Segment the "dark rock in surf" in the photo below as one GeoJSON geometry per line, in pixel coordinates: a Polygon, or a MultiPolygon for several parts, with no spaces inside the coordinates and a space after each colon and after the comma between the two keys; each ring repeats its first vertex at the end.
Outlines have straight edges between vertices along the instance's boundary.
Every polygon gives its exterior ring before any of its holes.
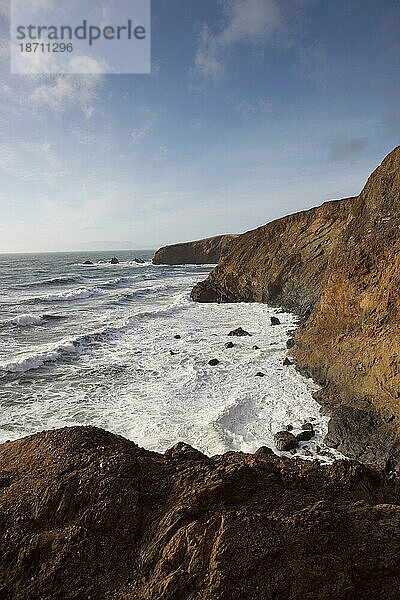
{"type": "Polygon", "coordinates": [[[88,260],[84,262],[83,265],[86,266],[94,266],[94,263],[92,261],[88,260]]]}
{"type": "Polygon", "coordinates": [[[179,335],[175,335],[174,338],[174,339],[179,340],[181,339],[181,335],[177,334],[179,335]]]}
{"type": "Polygon", "coordinates": [[[230,349],[234,347],[234,344],[232,342],[228,342],[225,344],[225,348],[228,349],[230,349]]]}
{"type": "Polygon", "coordinates": [[[114,257],[113,257],[110,262],[110,263],[114,265],[119,264],[119,262],[118,258],[114,257]]]}
{"type": "Polygon", "coordinates": [[[286,431],[290,432],[291,431],[293,430],[293,425],[289,424],[286,426],[286,431]]]}
{"type": "Polygon", "coordinates": [[[239,337],[250,336],[252,335],[246,331],[241,327],[238,328],[232,331],[227,335],[230,336],[235,336],[239,337]]]}
{"type": "Polygon", "coordinates": [[[298,441],[295,436],[291,433],[287,431],[281,431],[274,434],[274,439],[277,450],[282,451],[289,451],[298,447],[298,441]]]}
{"type": "Polygon", "coordinates": [[[296,439],[300,442],[301,441],[309,441],[315,436],[315,432],[312,430],[305,430],[296,435],[296,439]]]}
{"type": "Polygon", "coordinates": [[[265,377],[265,374],[261,372],[257,372],[255,376],[258,377],[265,377]]]}
{"type": "Polygon", "coordinates": [[[313,431],[314,427],[313,426],[310,422],[306,422],[302,424],[302,429],[305,430],[309,431],[313,431]]]}
{"type": "Polygon", "coordinates": [[[284,361],[283,362],[283,366],[290,366],[294,364],[289,360],[290,359],[286,357],[284,361]]]}
{"type": "Polygon", "coordinates": [[[259,350],[260,348],[256,345],[255,345],[251,348],[254,350],[259,350]]]}
{"type": "Polygon", "coordinates": [[[291,338],[287,340],[286,345],[287,349],[289,349],[289,350],[293,348],[295,344],[295,342],[294,338],[291,338]]]}
{"type": "Polygon", "coordinates": [[[217,359],[211,359],[208,364],[211,366],[216,366],[218,365],[220,361],[217,359]]]}
{"type": "Polygon", "coordinates": [[[271,321],[271,325],[276,326],[276,325],[280,325],[281,323],[281,321],[277,318],[278,317],[272,316],[270,320],[271,321]]]}
{"type": "Polygon", "coordinates": [[[145,264],[145,261],[141,258],[137,257],[133,259],[133,263],[134,262],[138,264],[145,264]]]}

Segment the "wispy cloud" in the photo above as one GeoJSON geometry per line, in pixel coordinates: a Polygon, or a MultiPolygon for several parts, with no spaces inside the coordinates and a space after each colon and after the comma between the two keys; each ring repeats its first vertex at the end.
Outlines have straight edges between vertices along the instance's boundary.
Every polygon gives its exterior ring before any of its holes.
{"type": "Polygon", "coordinates": [[[131,133],[131,137],[134,144],[138,144],[142,141],[151,133],[158,118],[157,113],[147,108],[140,108],[137,113],[137,119],[138,123],[131,133]]]}
{"type": "Polygon", "coordinates": [[[315,40],[310,46],[300,49],[298,61],[295,66],[295,70],[299,76],[303,77],[311,81],[319,88],[325,88],[328,80],[328,59],[324,44],[319,40],[315,40]]]}
{"type": "Polygon", "coordinates": [[[33,183],[45,184],[50,186],[54,185],[68,174],[60,159],[58,157],[52,145],[46,141],[39,143],[20,141],[0,144],[0,170],[12,175],[14,178],[33,183]]]}
{"type": "Polygon", "coordinates": [[[273,108],[272,104],[261,98],[258,102],[253,103],[245,99],[237,105],[236,109],[239,114],[246,120],[252,117],[259,115],[265,115],[273,113],[273,108]]]}
{"type": "Polygon", "coordinates": [[[195,59],[195,72],[210,80],[216,82],[223,77],[230,51],[238,44],[243,43],[248,45],[257,46],[272,38],[281,24],[281,15],[276,0],[219,0],[223,11],[223,25],[219,32],[214,31],[205,23],[200,34],[195,59]]]}
{"type": "Polygon", "coordinates": [[[50,80],[36,86],[29,97],[34,107],[39,110],[44,109],[50,109],[56,113],[59,114],[72,107],[79,106],[88,120],[94,112],[94,104],[97,97],[98,88],[101,86],[103,79],[100,74],[83,76],[79,75],[64,75],[50,78],[50,80]]]}

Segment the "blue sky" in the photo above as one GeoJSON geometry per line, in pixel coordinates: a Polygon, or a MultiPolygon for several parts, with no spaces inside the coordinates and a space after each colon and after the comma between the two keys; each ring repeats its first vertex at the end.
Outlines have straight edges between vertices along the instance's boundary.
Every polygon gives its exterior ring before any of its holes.
{"type": "Polygon", "coordinates": [[[1,205],[0,252],[50,251],[100,249],[105,242],[129,242],[138,248],[154,248],[168,243],[251,229],[290,212],[305,209],[331,199],[358,194],[370,173],[400,141],[400,9],[398,0],[152,0],[152,75],[28,76],[9,74],[7,2],[0,1],[3,40],[0,46],[0,201],[1,205]]]}

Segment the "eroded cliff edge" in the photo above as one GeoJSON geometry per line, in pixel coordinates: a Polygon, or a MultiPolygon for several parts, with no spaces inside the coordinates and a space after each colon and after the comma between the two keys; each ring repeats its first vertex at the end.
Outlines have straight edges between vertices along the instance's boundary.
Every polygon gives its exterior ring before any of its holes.
{"type": "Polygon", "coordinates": [[[176,244],[163,247],[156,252],[153,260],[153,264],[158,265],[166,264],[167,265],[194,264],[217,264],[228,243],[237,236],[226,234],[191,242],[176,244]]]}
{"type": "Polygon", "coordinates": [[[337,461],[329,467],[297,459],[280,458],[264,447],[253,455],[232,452],[210,458],[184,444],[178,444],[164,454],[150,452],[119,436],[91,427],[74,427],[39,434],[0,446],[0,599],[5,600],[52,600],[64,598],[107,600],[289,600],[398,599],[400,536],[400,481],[394,474],[348,461],[337,461]]]}
{"type": "Polygon", "coordinates": [[[303,316],[303,325],[296,333],[296,345],[292,351],[300,368],[324,387],[318,398],[332,416],[327,440],[346,454],[367,462],[385,459],[400,463],[400,151],[397,146],[370,177],[359,197],[326,203],[319,207],[280,219],[234,239],[207,280],[195,286],[192,292],[193,300],[203,302],[265,302],[271,305],[282,306],[303,316]]]}

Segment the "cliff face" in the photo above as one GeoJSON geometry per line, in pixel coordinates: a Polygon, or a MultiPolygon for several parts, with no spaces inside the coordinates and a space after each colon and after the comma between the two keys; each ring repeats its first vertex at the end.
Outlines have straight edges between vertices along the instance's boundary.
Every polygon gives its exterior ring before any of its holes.
{"type": "Polygon", "coordinates": [[[230,240],[237,236],[232,235],[221,235],[201,240],[167,246],[160,249],[156,252],[153,260],[153,264],[158,265],[165,264],[169,265],[192,264],[216,264],[220,259],[222,253],[230,240]]]}
{"type": "Polygon", "coordinates": [[[6,600],[53,600],[57,598],[135,600],[264,600],[269,597],[278,600],[341,600],[345,598],[398,600],[399,562],[400,490],[398,478],[377,469],[346,461],[338,461],[329,468],[314,462],[279,458],[264,447],[255,454],[231,453],[210,458],[181,443],[162,455],[144,450],[119,436],[94,428],[78,427],[43,433],[0,446],[0,598],[6,600]]]}
{"type": "Polygon", "coordinates": [[[306,321],[296,334],[296,345],[293,351],[299,366],[325,387],[319,397],[332,416],[328,441],[349,455],[371,462],[383,457],[400,461],[400,270],[400,146],[390,154],[370,177],[364,189],[358,197],[325,204],[315,209],[284,218],[241,236],[232,242],[220,263],[205,282],[198,284],[191,293],[195,301],[259,301],[286,307],[303,315],[306,321]]]}

